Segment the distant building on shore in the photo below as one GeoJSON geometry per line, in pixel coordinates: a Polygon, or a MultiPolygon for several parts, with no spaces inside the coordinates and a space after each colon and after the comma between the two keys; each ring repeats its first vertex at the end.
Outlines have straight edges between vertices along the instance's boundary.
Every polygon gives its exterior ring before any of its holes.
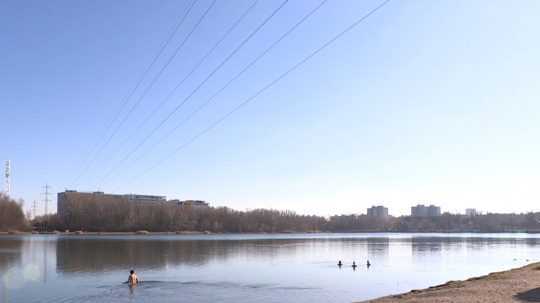
{"type": "Polygon", "coordinates": [[[171,200],[167,202],[175,203],[178,205],[176,206],[187,208],[187,207],[195,209],[202,209],[209,208],[209,204],[207,202],[200,200],[187,200],[183,201],[177,200],[171,200]]]}
{"type": "Polygon", "coordinates": [[[147,195],[131,194],[128,194],[124,195],[120,195],[126,198],[129,202],[138,203],[152,203],[165,202],[167,201],[165,196],[147,195]]]}
{"type": "Polygon", "coordinates": [[[165,196],[134,194],[110,194],[98,191],[96,192],[80,192],[73,190],[67,190],[57,194],[57,212],[58,216],[63,217],[69,215],[70,209],[78,206],[77,203],[83,203],[86,201],[91,201],[101,203],[116,203],[124,201],[131,203],[155,204],[160,203],[175,203],[178,207],[204,208],[208,208],[209,204],[205,201],[193,200],[182,201],[178,200],[167,200],[165,196]]]}
{"type": "Polygon", "coordinates": [[[367,216],[372,217],[380,218],[384,218],[388,217],[388,208],[387,208],[383,206],[373,206],[367,209],[367,216]]]}
{"type": "Polygon", "coordinates": [[[465,214],[468,216],[477,216],[479,214],[477,210],[474,208],[468,208],[465,210],[465,214]]]}
{"type": "Polygon", "coordinates": [[[436,217],[441,216],[441,210],[439,206],[431,205],[427,206],[420,204],[415,206],[411,207],[411,216],[416,217],[436,217]]]}
{"type": "Polygon", "coordinates": [[[61,217],[65,216],[69,213],[69,208],[79,201],[92,201],[104,203],[108,203],[126,201],[130,203],[161,203],[167,201],[165,196],[130,194],[110,194],[98,191],[94,192],[80,192],[73,190],[67,190],[57,194],[57,214],[61,217]]]}

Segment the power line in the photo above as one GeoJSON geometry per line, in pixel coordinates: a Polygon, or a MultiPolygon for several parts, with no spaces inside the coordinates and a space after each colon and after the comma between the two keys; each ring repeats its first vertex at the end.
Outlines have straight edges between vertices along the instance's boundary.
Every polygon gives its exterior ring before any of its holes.
{"type": "Polygon", "coordinates": [[[165,69],[166,69],[176,56],[181,48],[182,48],[194,32],[205,18],[211,9],[215,4],[217,0],[213,0],[209,7],[205,11],[198,20],[192,29],[182,42],[175,50],[173,54],[166,63],[156,75],[152,80],[138,99],[130,109],[127,114],[121,122],[122,125],[141,102],[163,73],[165,69]]]}
{"type": "Polygon", "coordinates": [[[377,6],[351,24],[305,57],[274,79],[260,89],[255,93],[246,99],[224,115],[215,121],[210,125],[184,143],[180,145],[170,154],[163,158],[134,178],[135,179],[146,174],[160,165],[169,158],[177,154],[181,150],[185,148],[216,127],[236,112],[248,104],[264,92],[276,84],[291,73],[346,34],[352,30],[380,9],[390,2],[390,0],[385,0],[377,6]]]}
{"type": "MultiPolygon", "coordinates": [[[[166,63],[154,77],[150,83],[132,106],[125,117],[121,120],[120,126],[125,122],[138,106],[144,98],[148,92],[152,89],[154,85],[159,79],[165,70],[170,64],[188,40],[205,18],[211,9],[215,4],[217,0],[213,0],[210,5],[200,17],[196,23],[188,34],[175,50],[166,63]]],[[[112,139],[112,136],[109,138],[112,139]]]]}
{"type": "MultiPolygon", "coordinates": [[[[131,134],[137,134],[142,128],[158,111],[165,103],[173,97],[175,93],[178,89],[188,78],[192,76],[197,69],[209,58],[218,47],[233,31],[257,4],[259,0],[255,0],[241,15],[226,31],[221,37],[204,55],[194,66],[182,79],[164,99],[151,111],[138,126],[136,131],[131,134]]],[[[125,146],[129,143],[132,135],[125,140],[121,146],[125,146]]]]}
{"type": "Polygon", "coordinates": [[[147,94],[153,87],[157,81],[158,81],[165,70],[172,62],[175,58],[179,52],[189,39],[195,31],[205,18],[211,9],[215,4],[217,0],[213,0],[210,5],[200,17],[189,33],[177,47],[167,61],[153,78],[150,83],[129,110],[126,116],[121,120],[120,126],[125,122],[138,106],[147,94]]]}
{"type": "Polygon", "coordinates": [[[218,71],[254,36],[287,4],[289,0],[285,0],[268,16],[245,38],[241,42],[225,59],[208,74],[206,78],[202,81],[172,110],[156,127],[152,129],[150,133],[146,136],[123,158],[111,169],[104,175],[101,181],[105,180],[118,166],[124,162],[134,153],[147,142],[150,137],[158,130],[181,108],[203,85],[218,71]]]}
{"type": "MultiPolygon", "coordinates": [[[[183,125],[195,116],[199,112],[211,103],[215,98],[232,84],[236,80],[240,77],[268,53],[283,40],[288,36],[323,6],[328,0],[323,0],[315,7],[311,10],[305,15],[295,24],[284,33],[276,40],[244,67],[219,89],[190,113],[186,118],[182,120],[171,130],[164,136],[157,141],[152,147],[156,147],[157,146],[168,138],[174,133],[183,125]]],[[[135,160],[135,162],[142,158],[142,156],[135,160]]]]}
{"type": "MultiPolygon", "coordinates": [[[[144,71],[142,75],[139,79],[134,87],[130,91],[122,100],[121,104],[118,110],[111,121],[106,128],[106,132],[108,132],[114,124],[115,124],[124,108],[128,103],[131,98],[138,89],[147,75],[155,64],[164,51],[170,43],[184,22],[198,0],[194,0],[176,25],[174,29],[163,44],[160,49],[151,62],[144,71]]],[[[97,159],[97,157],[110,142],[115,133],[118,131],[119,125],[113,131],[111,135],[105,140],[103,144],[93,149],[96,150],[95,151],[90,159],[86,164],[81,172],[71,183],[74,187],[76,184],[83,175],[88,171],[90,167],[97,159]]]]}

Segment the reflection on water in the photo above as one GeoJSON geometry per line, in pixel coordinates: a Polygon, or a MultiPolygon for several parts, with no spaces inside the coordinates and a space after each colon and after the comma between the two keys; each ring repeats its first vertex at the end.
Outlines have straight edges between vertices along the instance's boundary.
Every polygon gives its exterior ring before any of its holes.
{"type": "Polygon", "coordinates": [[[10,292],[16,289],[23,289],[29,283],[38,281],[42,283],[46,283],[50,268],[51,268],[49,255],[54,255],[54,243],[49,241],[45,242],[28,237],[4,236],[0,238],[0,296],[1,302],[8,302],[10,292]]]}
{"type": "Polygon", "coordinates": [[[11,267],[15,266],[15,264],[20,263],[21,253],[22,239],[6,239],[5,242],[0,245],[0,273],[4,273],[4,274],[0,276],[0,298],[1,302],[7,302],[7,288],[5,278],[5,272],[8,273],[11,267]]]}
{"type": "Polygon", "coordinates": [[[389,251],[390,239],[388,238],[367,238],[366,240],[367,244],[367,248],[368,254],[369,257],[373,257],[377,256],[380,257],[384,257],[388,256],[389,251]]]}
{"type": "Polygon", "coordinates": [[[540,237],[524,235],[447,235],[442,234],[420,235],[388,234],[322,234],[314,235],[131,236],[0,236],[0,302],[176,302],[180,299],[187,302],[350,302],[429,286],[451,280],[460,279],[523,265],[527,262],[537,260],[540,250],[540,237]],[[136,268],[143,283],[132,289],[123,284],[130,268],[136,268]],[[351,267],[353,260],[360,266],[354,271],[351,267]],[[336,265],[338,259],[345,263],[340,269],[336,265]],[[369,269],[365,265],[367,259],[373,264],[369,269]]]}
{"type": "Polygon", "coordinates": [[[224,241],[214,240],[210,241],[192,240],[175,241],[157,240],[124,239],[116,240],[105,239],[61,238],[56,241],[56,258],[57,270],[62,273],[85,272],[98,272],[112,270],[124,270],[128,268],[149,269],[157,269],[181,264],[195,266],[201,266],[210,261],[218,261],[242,255],[255,256],[262,259],[267,259],[277,256],[281,256],[294,253],[304,241],[294,240],[268,240],[224,241]]]}
{"type": "Polygon", "coordinates": [[[0,272],[5,272],[12,266],[16,263],[20,262],[21,256],[21,248],[23,241],[22,239],[14,238],[9,238],[2,241],[0,247],[0,272]]]}
{"type": "MultiPolygon", "coordinates": [[[[421,257],[427,253],[431,254],[440,252],[443,245],[443,241],[439,240],[435,238],[425,237],[427,238],[415,238],[411,239],[411,247],[413,256],[421,257]]],[[[444,243],[450,244],[453,243],[457,243],[452,239],[445,239],[444,243]]],[[[459,240],[457,242],[459,245],[459,240]]]]}

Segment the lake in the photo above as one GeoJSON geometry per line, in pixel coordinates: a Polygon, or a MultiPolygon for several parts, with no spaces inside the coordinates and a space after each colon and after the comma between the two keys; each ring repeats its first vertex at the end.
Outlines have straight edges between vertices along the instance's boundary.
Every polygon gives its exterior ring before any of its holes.
{"type": "Polygon", "coordinates": [[[0,236],[0,302],[100,302],[281,302],[353,302],[440,284],[450,280],[462,279],[517,267],[540,260],[540,235],[514,234],[382,234],[199,235],[76,236],[48,235],[0,236]],[[135,269],[143,282],[133,289],[122,283],[126,281],[131,268],[135,269]],[[341,259],[345,264],[340,268],[335,264],[341,259]],[[359,266],[354,271],[351,265],[354,260],[359,266]],[[372,265],[368,268],[365,264],[368,258],[372,265]]]}

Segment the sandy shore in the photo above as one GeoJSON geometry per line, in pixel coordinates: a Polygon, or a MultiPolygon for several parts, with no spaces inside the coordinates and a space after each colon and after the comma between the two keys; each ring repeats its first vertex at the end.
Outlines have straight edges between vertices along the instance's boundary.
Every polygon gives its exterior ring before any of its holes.
{"type": "Polygon", "coordinates": [[[451,302],[456,303],[466,303],[475,302],[479,303],[518,302],[540,302],[540,263],[534,263],[523,267],[507,271],[491,273],[485,276],[473,278],[463,281],[451,281],[444,284],[421,290],[414,290],[407,293],[380,298],[362,302],[383,303],[395,302],[404,303],[451,302]]]}

